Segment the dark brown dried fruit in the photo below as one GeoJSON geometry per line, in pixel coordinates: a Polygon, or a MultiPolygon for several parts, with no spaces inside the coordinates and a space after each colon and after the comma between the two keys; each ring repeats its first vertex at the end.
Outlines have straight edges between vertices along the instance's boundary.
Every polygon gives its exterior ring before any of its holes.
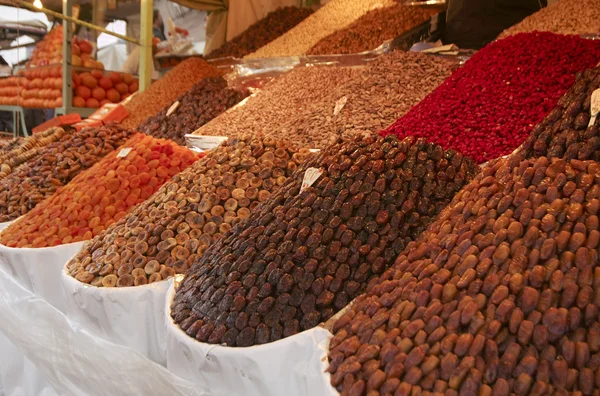
{"type": "MultiPolygon", "coordinates": [[[[370,279],[383,272],[409,241],[415,239],[460,188],[462,183],[470,180],[477,168],[472,161],[452,151],[443,152],[436,146],[411,137],[401,141],[392,136],[383,138],[371,136],[337,143],[308,160],[293,176],[251,215],[209,248],[190,269],[173,302],[173,317],[180,323],[186,318],[178,313],[183,309],[216,326],[222,324],[231,329],[226,320],[228,311],[235,312],[234,307],[226,307],[211,298],[213,294],[246,296],[251,302],[242,308],[249,316],[255,313],[259,317],[253,328],[262,322],[270,328],[270,341],[310,328],[329,318],[363,291],[370,279]],[[323,172],[313,185],[299,192],[307,168],[317,168],[323,172]],[[423,184],[415,184],[411,175],[423,162],[432,170],[423,175],[423,184]],[[242,278],[250,274],[258,276],[251,286],[236,283],[229,277],[238,272],[242,278]],[[291,307],[296,308],[292,314],[299,326],[287,326],[281,312],[291,307]],[[391,187],[382,194],[372,190],[378,179],[386,181],[391,187]],[[394,154],[394,161],[378,170],[380,159],[385,152],[394,154]],[[436,175],[442,172],[456,174],[454,180],[437,181],[436,175]],[[435,186],[436,196],[425,197],[423,191],[425,185],[435,186]],[[216,318],[207,313],[218,306],[227,312],[216,318]],[[387,211],[386,221],[380,224],[375,220],[381,209],[387,211]],[[214,279],[226,276],[225,282],[215,286],[214,279]],[[260,290],[255,298],[248,297],[254,288],[260,290]],[[333,202],[333,207],[327,210],[323,208],[327,201],[333,202]],[[434,161],[440,155],[446,156],[447,162],[434,161]],[[280,332],[275,330],[280,326],[294,331],[280,332]],[[360,252],[360,245],[368,245],[370,249],[360,252]],[[305,283],[306,272],[312,274],[305,283]],[[325,237],[328,227],[333,230],[325,237]]],[[[403,330],[425,341],[424,323],[403,330]]],[[[377,316],[373,307],[374,320],[379,326],[387,321],[387,315],[377,316]]],[[[380,332],[373,332],[373,342],[383,342],[380,332]]],[[[422,305],[429,299],[428,295],[422,293],[417,302],[422,305]]],[[[235,347],[240,343],[223,338],[219,341],[235,347]]],[[[414,253],[415,259],[427,252],[414,253]]],[[[259,343],[255,338],[250,344],[259,343]]]]}
{"type": "Polygon", "coordinates": [[[229,108],[235,105],[248,95],[247,91],[239,92],[227,87],[227,83],[222,76],[205,78],[176,100],[179,104],[173,113],[167,116],[167,112],[172,105],[167,106],[155,115],[147,119],[136,129],[154,137],[170,139],[181,145],[185,144],[185,135],[190,134],[229,108]]]}
{"type": "MultiPolygon", "coordinates": [[[[370,283],[370,287],[333,326],[336,345],[331,345],[330,360],[350,338],[361,340],[353,348],[364,352],[375,346],[381,351],[399,347],[404,360],[402,368],[391,372],[381,353],[371,358],[369,367],[364,363],[349,380],[332,384],[343,394],[373,378],[371,366],[386,367],[386,381],[399,380],[396,394],[403,384],[416,385],[424,392],[456,390],[456,394],[536,394],[569,393],[592,394],[598,383],[600,340],[600,324],[598,316],[598,255],[588,255],[586,224],[593,224],[595,215],[581,209],[590,201],[597,199],[600,192],[589,180],[600,180],[600,167],[597,162],[540,158],[524,161],[515,156],[489,164],[473,181],[463,188],[417,242],[412,242],[397,258],[393,266],[370,283]],[[523,209],[540,207],[538,192],[542,183],[547,189],[554,188],[553,200],[561,200],[563,209],[542,224],[542,216],[533,216],[525,225],[520,220],[523,209]],[[504,229],[497,226],[499,219],[506,216],[511,221],[511,247],[500,235],[504,229]],[[541,183],[528,183],[527,178],[537,173],[545,175],[541,183]],[[398,320],[378,323],[375,318],[398,316],[398,320]],[[483,201],[489,210],[481,212],[477,207],[483,201]],[[585,253],[577,263],[577,254],[582,248],[585,253]],[[426,332],[426,342],[421,341],[420,331],[426,332]],[[520,221],[521,232],[512,225],[520,221]],[[377,331],[378,341],[372,338],[377,331]],[[421,300],[425,292],[430,296],[421,300]]],[[[329,370],[334,378],[338,373],[336,368],[357,357],[352,351],[342,351],[342,355],[329,370]]]]}

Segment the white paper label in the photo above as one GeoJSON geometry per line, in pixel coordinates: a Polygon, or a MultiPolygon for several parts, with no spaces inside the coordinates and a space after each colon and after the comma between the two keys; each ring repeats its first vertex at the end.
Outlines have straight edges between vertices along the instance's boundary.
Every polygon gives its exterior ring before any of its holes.
{"type": "Polygon", "coordinates": [[[217,147],[222,143],[228,140],[230,138],[223,136],[214,136],[192,135],[185,135],[187,145],[191,148],[195,148],[200,149],[204,151],[213,149],[217,147]]]}
{"type": "Polygon", "coordinates": [[[591,117],[588,126],[592,126],[595,122],[598,115],[600,111],[600,89],[598,89],[593,92],[591,96],[590,113],[591,117]]]}
{"type": "Polygon", "coordinates": [[[117,158],[122,158],[126,157],[129,153],[130,151],[131,153],[132,148],[122,148],[118,154],[117,153],[117,158]]]}
{"type": "Polygon", "coordinates": [[[311,168],[313,167],[306,169],[305,173],[300,191],[301,192],[305,191],[305,189],[313,185],[319,177],[323,174],[323,170],[316,168],[311,168]]]}
{"type": "Polygon", "coordinates": [[[319,149],[309,149],[309,152],[314,153],[322,151],[319,149]]]}
{"type": "Polygon", "coordinates": [[[178,107],[180,103],[178,100],[171,105],[166,114],[167,118],[168,117],[174,112],[175,112],[178,107]]]}
{"type": "Polygon", "coordinates": [[[348,97],[344,96],[337,101],[335,105],[333,115],[336,116],[339,114],[347,102],[347,98],[348,97]]]}

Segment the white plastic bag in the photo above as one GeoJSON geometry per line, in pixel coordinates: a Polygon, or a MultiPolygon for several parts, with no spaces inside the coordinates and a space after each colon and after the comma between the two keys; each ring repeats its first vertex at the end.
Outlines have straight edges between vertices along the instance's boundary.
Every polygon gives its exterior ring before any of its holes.
{"type": "Polygon", "coordinates": [[[130,348],[114,344],[92,335],[70,320],[54,307],[25,288],[11,277],[4,269],[0,269],[0,329],[46,377],[60,396],[69,396],[162,395],[176,396],[213,395],[207,388],[180,378],[130,348]]]}
{"type": "Polygon", "coordinates": [[[330,384],[330,375],[326,373],[328,344],[332,334],[324,328],[318,327],[272,343],[244,348],[237,348],[201,343],[186,335],[173,321],[170,315],[170,307],[175,291],[173,285],[167,293],[166,304],[167,346],[167,367],[172,373],[195,382],[210,389],[216,395],[298,396],[313,395],[326,396],[339,394],[330,384]]]}
{"type": "Polygon", "coordinates": [[[65,307],[64,295],[61,284],[61,276],[65,263],[80,250],[85,242],[78,242],[54,247],[42,248],[10,248],[0,244],[0,265],[28,290],[39,296],[64,313],[65,307]]]}
{"type": "Polygon", "coordinates": [[[166,329],[164,319],[165,297],[172,280],[163,281],[141,286],[120,288],[101,288],[81,283],[69,275],[64,267],[62,274],[62,284],[66,297],[66,312],[69,318],[75,321],[92,334],[99,336],[108,341],[131,348],[161,365],[166,365],[166,329]]]}

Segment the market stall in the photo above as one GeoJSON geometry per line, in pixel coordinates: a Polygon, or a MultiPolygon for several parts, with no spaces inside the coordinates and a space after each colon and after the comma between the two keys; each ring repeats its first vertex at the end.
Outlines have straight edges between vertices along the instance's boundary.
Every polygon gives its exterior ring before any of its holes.
{"type": "MultiPolygon", "coordinates": [[[[333,0],[311,10],[285,8],[267,15],[212,54],[220,60],[184,56],[164,76],[148,85],[122,73],[106,72],[90,60],[86,69],[67,72],[73,100],[111,101],[86,121],[77,116],[56,119],[31,137],[11,140],[0,151],[0,395],[264,395],[517,394],[596,394],[600,388],[600,326],[598,311],[600,172],[600,49],[593,24],[576,26],[568,16],[580,9],[574,0],[562,0],[530,16],[475,53],[434,42],[441,10],[402,2],[333,0]],[[281,22],[272,37],[264,32],[265,23],[281,22]],[[405,51],[421,39],[424,53],[405,51]]],[[[29,67],[0,88],[0,93],[44,91],[43,97],[26,98],[48,104],[66,96],[64,70],[75,66],[29,67]]],[[[88,53],[65,32],[68,49],[88,53]]]]}

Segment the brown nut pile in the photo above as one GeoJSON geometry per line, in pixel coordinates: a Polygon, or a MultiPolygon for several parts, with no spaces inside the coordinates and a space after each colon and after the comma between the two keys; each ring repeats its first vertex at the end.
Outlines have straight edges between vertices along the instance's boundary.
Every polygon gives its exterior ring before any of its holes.
{"type": "Polygon", "coordinates": [[[204,57],[207,59],[213,59],[227,57],[241,58],[259,49],[285,33],[312,14],[312,10],[308,8],[301,8],[291,6],[279,8],[267,14],[264,18],[256,22],[243,32],[219,48],[214,50],[204,57]]]}
{"type": "Polygon", "coordinates": [[[315,148],[325,148],[339,137],[368,132],[375,133],[388,126],[414,106],[448,77],[457,65],[454,61],[422,54],[396,51],[377,58],[365,66],[321,67],[298,68],[280,77],[268,85],[257,94],[249,98],[244,105],[222,114],[198,130],[198,135],[237,136],[247,133],[260,133],[280,139],[290,140],[300,145],[315,148]]]}
{"type": "Polygon", "coordinates": [[[66,184],[83,171],[91,167],[109,153],[121,145],[131,136],[133,132],[114,125],[106,126],[85,128],[45,147],[42,152],[31,160],[21,165],[9,175],[0,181],[0,222],[6,222],[11,221],[27,213],[39,203],[53,194],[61,187],[66,184]]]}
{"type": "Polygon", "coordinates": [[[185,135],[193,132],[229,108],[235,105],[248,96],[248,92],[239,92],[227,87],[227,82],[221,77],[209,77],[196,84],[190,91],[176,99],[179,103],[173,112],[167,116],[172,105],[167,106],[154,116],[146,120],[137,129],[154,137],[170,139],[179,144],[185,144],[185,135]]]}
{"type": "Polygon", "coordinates": [[[126,128],[136,128],[144,121],[153,116],[166,106],[170,106],[177,98],[191,89],[195,84],[208,77],[222,76],[220,71],[199,57],[193,57],[185,60],[180,63],[158,80],[152,83],[145,91],[137,93],[125,106],[129,115],[120,125],[126,128]]]}
{"type": "Polygon", "coordinates": [[[316,326],[344,307],[364,290],[371,278],[382,273],[411,240],[415,239],[450,201],[454,195],[475,173],[476,167],[472,161],[453,151],[445,151],[438,146],[410,138],[401,141],[394,137],[369,136],[334,145],[308,160],[268,201],[257,207],[251,215],[207,250],[193,265],[176,293],[171,314],[175,322],[190,336],[200,341],[242,347],[272,342],[316,326]],[[300,192],[305,172],[310,168],[320,169],[322,173],[313,185],[300,192]]]}
{"type": "Polygon", "coordinates": [[[591,160],[600,161],[600,134],[598,129],[600,119],[597,119],[594,125],[588,126],[590,122],[590,106],[592,93],[600,87],[600,66],[577,74],[576,82],[562,98],[558,101],[557,105],[540,124],[536,125],[531,134],[518,150],[516,154],[523,158],[546,156],[550,158],[556,157],[568,159],[591,160]]]}
{"type": "Polygon", "coordinates": [[[507,29],[500,34],[498,38],[503,38],[507,36],[525,32],[542,31],[548,31],[556,33],[565,34],[583,35],[588,34],[597,34],[600,30],[600,0],[561,0],[555,2],[535,13],[527,17],[519,23],[507,29]]]}
{"type": "Polygon", "coordinates": [[[513,155],[486,168],[460,192],[417,242],[411,243],[396,261],[334,325],[329,358],[332,385],[347,395],[383,394],[408,395],[423,392],[441,392],[448,395],[489,395],[566,394],[571,391],[590,396],[600,385],[600,337],[599,306],[600,268],[598,264],[600,188],[600,163],[541,158],[524,161],[513,155]]]}
{"type": "Polygon", "coordinates": [[[59,140],[69,137],[63,128],[51,128],[43,132],[37,133],[29,137],[22,139],[16,139],[7,146],[7,149],[0,152],[0,180],[6,177],[17,167],[33,158],[43,152],[44,147],[59,140]]]}
{"type": "Polygon", "coordinates": [[[258,204],[267,200],[273,191],[285,181],[310,153],[307,149],[299,150],[295,147],[269,138],[249,137],[240,139],[232,139],[211,151],[203,158],[186,170],[176,175],[155,194],[103,233],[91,240],[67,265],[68,272],[74,277],[83,269],[93,275],[86,282],[96,286],[112,287],[137,286],[166,279],[177,273],[184,273],[211,243],[251,213],[258,204]]]}
{"type": "Polygon", "coordinates": [[[376,9],[367,13],[346,28],[337,31],[324,38],[308,51],[308,55],[343,54],[352,54],[375,49],[385,41],[396,37],[429,20],[436,11],[431,9],[427,9],[399,4],[388,7],[376,9]]]}
{"type": "Polygon", "coordinates": [[[394,0],[331,0],[317,11],[286,33],[246,57],[249,58],[264,58],[284,56],[294,56],[306,54],[310,49],[322,39],[338,30],[343,29],[368,12],[377,8],[393,5],[394,0]]]}

